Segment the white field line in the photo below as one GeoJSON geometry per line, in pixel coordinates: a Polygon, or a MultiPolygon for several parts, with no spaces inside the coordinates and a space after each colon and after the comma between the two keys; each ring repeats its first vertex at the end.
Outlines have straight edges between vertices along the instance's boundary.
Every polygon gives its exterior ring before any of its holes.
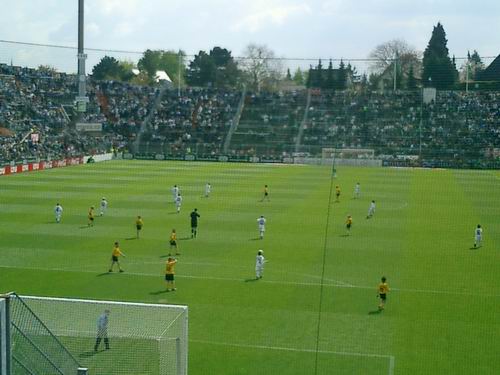
{"type": "MultiPolygon", "coordinates": [[[[182,262],[182,264],[200,266],[224,267],[225,268],[249,269],[249,267],[245,266],[234,265],[230,265],[218,263],[193,262],[182,262]]],[[[334,284],[342,285],[348,287],[353,287],[353,285],[343,281],[326,278],[322,279],[330,282],[334,284]]],[[[308,277],[314,279],[321,279],[321,277],[316,275],[305,274],[299,273],[292,273],[296,276],[308,277]]],[[[127,262],[127,265],[134,264],[154,264],[158,266],[159,262],[127,262]]],[[[290,272],[281,271],[284,273],[288,273],[290,272]]]]}
{"type": "MultiPolygon", "coordinates": [[[[309,282],[302,282],[282,281],[262,279],[257,282],[267,284],[287,285],[306,286],[321,286],[337,288],[353,289],[376,290],[373,286],[351,285],[331,284],[327,283],[309,282]]],[[[391,288],[391,291],[406,293],[438,294],[445,295],[473,296],[474,297],[488,297],[499,298],[500,294],[483,294],[454,291],[448,291],[424,289],[391,288]]],[[[18,266],[0,265],[0,268],[9,269],[20,269],[46,271],[95,274],[104,273],[108,267],[104,266],[101,273],[100,270],[75,270],[63,268],[46,268],[22,266],[18,266]]],[[[241,282],[246,280],[249,278],[235,278],[217,277],[179,274],[175,274],[177,278],[224,281],[230,281],[241,282]]],[[[124,274],[129,275],[149,277],[154,277],[156,278],[164,275],[160,272],[156,274],[148,273],[129,272],[125,271],[124,274]]]]}
{"type": "Polygon", "coordinates": [[[388,375],[394,375],[395,357],[391,355],[378,354],[366,353],[355,352],[333,351],[309,349],[303,349],[288,347],[271,346],[259,345],[241,344],[233,343],[202,340],[190,339],[189,342],[213,345],[226,346],[254,349],[273,350],[294,352],[313,353],[329,354],[333,355],[348,356],[364,357],[369,358],[381,358],[389,360],[388,375]]]}
{"type": "Polygon", "coordinates": [[[392,356],[389,357],[389,369],[388,373],[389,375],[393,375],[394,374],[395,364],[395,356],[390,355],[392,356]]]}

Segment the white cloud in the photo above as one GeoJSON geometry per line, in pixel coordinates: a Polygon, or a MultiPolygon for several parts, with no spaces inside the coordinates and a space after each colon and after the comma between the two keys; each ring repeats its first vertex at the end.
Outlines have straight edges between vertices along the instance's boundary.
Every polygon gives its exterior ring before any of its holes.
{"type": "Polygon", "coordinates": [[[270,24],[275,25],[283,25],[287,19],[293,17],[311,13],[311,8],[306,4],[293,4],[289,5],[279,4],[271,4],[265,5],[261,3],[262,6],[255,6],[241,19],[235,22],[231,28],[234,31],[243,31],[256,32],[270,24]]]}
{"type": "Polygon", "coordinates": [[[131,34],[135,31],[135,26],[128,22],[121,22],[117,24],[116,24],[113,30],[113,34],[118,37],[120,37],[127,36],[131,34]]]}
{"type": "Polygon", "coordinates": [[[90,34],[90,35],[95,37],[100,35],[100,28],[98,24],[94,22],[91,22],[85,25],[85,29],[86,33],[90,34]]]}
{"type": "Polygon", "coordinates": [[[135,0],[99,0],[96,5],[96,8],[106,15],[117,15],[121,16],[132,17],[137,14],[138,10],[140,9],[140,5],[145,5],[145,1],[135,0]]]}

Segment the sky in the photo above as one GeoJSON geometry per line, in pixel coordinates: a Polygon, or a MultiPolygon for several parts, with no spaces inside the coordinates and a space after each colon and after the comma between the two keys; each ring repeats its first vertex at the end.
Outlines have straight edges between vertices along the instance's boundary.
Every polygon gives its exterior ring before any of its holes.
{"type": "MultiPolygon", "coordinates": [[[[118,50],[143,51],[147,49],[181,49],[190,54],[220,46],[231,50],[234,56],[241,56],[249,43],[266,44],[277,56],[289,58],[333,59],[364,59],[378,45],[393,39],[402,39],[418,50],[423,51],[428,43],[434,25],[441,21],[447,34],[450,55],[466,56],[468,50],[476,50],[483,56],[497,56],[500,52],[500,0],[357,0],[174,0],[85,0],[85,47],[118,50]]],[[[0,0],[0,40],[73,46],[77,45],[77,0],[0,0]]],[[[32,47],[0,42],[0,62],[32,66],[46,64],[68,71],[76,70],[75,51],[32,47]]],[[[96,63],[105,53],[89,52],[89,66],[96,63]]],[[[135,60],[141,55],[115,53],[114,57],[135,60]]],[[[293,61],[290,66],[298,65],[307,66],[315,61],[293,61]]]]}

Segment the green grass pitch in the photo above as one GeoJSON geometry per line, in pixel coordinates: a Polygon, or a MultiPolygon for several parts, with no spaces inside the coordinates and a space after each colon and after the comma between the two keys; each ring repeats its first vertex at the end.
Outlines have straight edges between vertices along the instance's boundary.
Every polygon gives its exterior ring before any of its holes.
{"type": "MultiPolygon", "coordinates": [[[[435,170],[339,167],[333,184],[342,187],[340,203],[329,203],[331,176],[330,167],[180,162],[116,161],[0,177],[0,290],[32,295],[180,304],[189,305],[189,374],[315,374],[437,374],[500,374],[500,172],[492,171],[435,170]],[[181,253],[176,270],[177,292],[165,293],[162,276],[171,228],[177,229],[181,253]],[[107,271],[113,242],[119,240],[126,257],[122,263],[126,273],[98,276],[107,271]],[[385,312],[374,313],[377,309],[376,287],[382,274],[387,277],[391,290],[385,312]],[[97,217],[94,228],[86,228],[88,206],[97,206],[104,195],[110,203],[105,217],[97,217]],[[256,251],[262,247],[268,260],[262,280],[253,282],[256,251]],[[200,214],[198,239],[190,240],[189,212],[196,207],[200,214]],[[176,215],[170,188],[177,183],[184,197],[181,213],[176,215]],[[479,223],[484,227],[484,247],[472,249],[474,227],[479,223]],[[259,241],[256,219],[263,214],[267,219],[265,239],[259,241]],[[145,223],[141,239],[135,241],[135,216],[142,215],[145,223]],[[58,201],[65,207],[61,225],[54,223],[53,208],[58,201]],[[365,219],[370,200],[375,199],[378,208],[372,219],[365,219]],[[350,236],[345,236],[345,218],[350,213],[354,220],[350,236]],[[269,185],[271,202],[260,202],[264,183],[269,185]],[[204,183],[210,182],[214,188],[209,198],[203,198],[204,183]],[[353,199],[354,184],[361,182],[361,198],[353,199]]],[[[112,374],[116,366],[100,367],[113,353],[89,354],[93,343],[91,339],[85,352],[74,355],[102,374],[112,374]]],[[[124,361],[134,374],[151,370],[133,367],[151,360],[149,352],[121,342],[132,351],[124,361]]]]}

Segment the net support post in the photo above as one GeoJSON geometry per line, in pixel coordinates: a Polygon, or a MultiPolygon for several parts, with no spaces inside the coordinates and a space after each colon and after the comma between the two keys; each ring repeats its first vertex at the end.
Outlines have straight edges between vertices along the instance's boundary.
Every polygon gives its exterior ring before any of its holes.
{"type": "Polygon", "coordinates": [[[10,322],[10,295],[1,295],[0,298],[0,375],[11,375],[11,363],[10,322]]]}
{"type": "Polygon", "coordinates": [[[77,375],[88,375],[88,369],[86,368],[78,368],[77,371],[77,375]]]}

